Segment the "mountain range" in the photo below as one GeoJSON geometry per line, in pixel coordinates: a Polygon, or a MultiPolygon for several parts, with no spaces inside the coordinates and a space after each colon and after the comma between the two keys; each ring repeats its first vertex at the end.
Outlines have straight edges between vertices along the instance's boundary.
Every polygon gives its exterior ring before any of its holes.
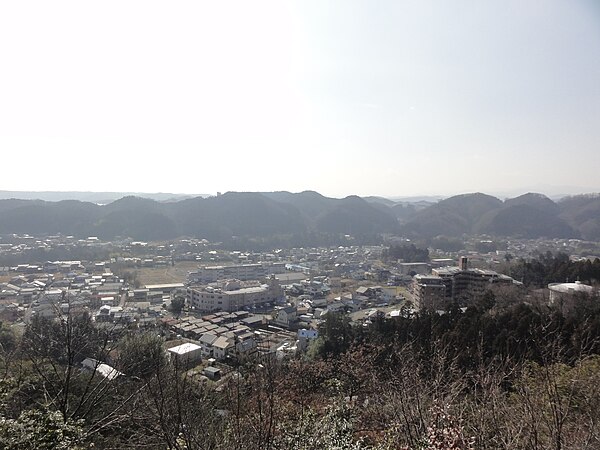
{"type": "Polygon", "coordinates": [[[366,197],[350,196],[340,199],[326,197],[314,191],[295,193],[281,192],[230,192],[213,197],[195,197],[163,201],[135,196],[127,196],[104,205],[78,200],[49,201],[25,199],[0,199],[0,234],[25,233],[36,235],[61,233],[80,237],[97,236],[106,239],[126,237],[143,240],[160,240],[186,236],[226,241],[234,237],[266,237],[278,235],[317,233],[363,235],[390,233],[413,237],[456,236],[480,234],[529,238],[580,238],[600,241],[600,196],[592,194],[567,197],[556,202],[541,194],[530,193],[502,201],[495,197],[481,193],[462,194],[441,200],[421,199],[396,201],[380,197],[366,197]]]}
{"type": "Polygon", "coordinates": [[[105,239],[128,237],[144,240],[160,240],[186,236],[204,238],[217,241],[230,239],[234,237],[267,237],[278,234],[285,235],[312,232],[359,235],[397,232],[397,220],[390,212],[382,210],[358,196],[351,196],[341,199],[327,198],[315,192],[308,191],[294,194],[287,192],[253,193],[249,192],[230,192],[214,197],[196,197],[177,201],[163,202],[132,196],[125,197],[105,205],[73,200],[64,200],[56,202],[12,199],[0,200],[0,234],[25,233],[36,235],[60,233],[79,237],[96,236],[105,239]]]}
{"type": "Polygon", "coordinates": [[[509,236],[527,238],[580,238],[588,240],[600,240],[600,196],[593,194],[566,197],[557,202],[541,194],[530,193],[502,201],[495,197],[481,193],[472,193],[450,197],[416,212],[408,218],[402,226],[403,233],[414,236],[429,237],[441,235],[454,236],[486,234],[493,236],[509,236]]]}

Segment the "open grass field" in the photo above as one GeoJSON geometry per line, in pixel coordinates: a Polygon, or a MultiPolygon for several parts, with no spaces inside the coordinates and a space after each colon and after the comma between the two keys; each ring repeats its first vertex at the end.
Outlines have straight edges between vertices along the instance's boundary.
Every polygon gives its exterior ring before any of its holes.
{"type": "Polygon", "coordinates": [[[191,261],[184,261],[182,262],[176,262],[175,266],[171,266],[159,268],[144,268],[136,269],[138,279],[142,285],[177,283],[184,282],[186,279],[188,272],[196,270],[198,267],[198,263],[191,261]]]}

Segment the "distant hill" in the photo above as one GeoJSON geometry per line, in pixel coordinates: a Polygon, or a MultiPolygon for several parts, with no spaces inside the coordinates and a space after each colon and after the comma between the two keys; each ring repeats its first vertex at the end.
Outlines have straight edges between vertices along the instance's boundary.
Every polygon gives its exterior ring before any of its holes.
{"type": "Polygon", "coordinates": [[[418,212],[404,224],[403,229],[406,234],[427,237],[432,237],[440,235],[453,236],[460,236],[464,234],[471,234],[475,232],[475,226],[483,215],[501,207],[502,201],[494,197],[480,193],[474,193],[455,196],[445,199],[418,212]]]}
{"type": "Polygon", "coordinates": [[[409,237],[461,236],[465,234],[482,234],[531,238],[580,238],[600,241],[600,195],[583,195],[565,198],[556,203],[542,194],[530,193],[502,201],[495,197],[481,193],[462,194],[432,203],[424,200],[395,202],[382,198],[350,196],[342,199],[330,198],[313,191],[294,193],[280,191],[276,192],[231,192],[208,198],[196,197],[170,201],[161,201],[135,196],[127,196],[106,204],[73,200],[52,201],[13,199],[0,200],[0,234],[18,233],[41,234],[67,234],[80,237],[97,236],[106,239],[126,237],[142,240],[162,240],[184,236],[199,237],[220,241],[228,241],[234,238],[268,239],[274,236],[300,236],[299,242],[311,243],[312,232],[323,235],[344,234],[369,236],[385,233],[401,233],[409,237]]]}
{"type": "Polygon", "coordinates": [[[565,197],[557,203],[560,210],[560,217],[564,219],[567,223],[580,232],[582,238],[588,240],[600,240],[600,194],[578,195],[580,196],[565,197]]]}
{"type": "Polygon", "coordinates": [[[418,212],[405,223],[402,228],[403,232],[409,235],[427,237],[442,235],[457,237],[466,234],[486,234],[496,236],[509,236],[527,238],[580,238],[596,240],[600,238],[600,196],[580,196],[566,198],[557,203],[542,194],[530,193],[502,201],[495,197],[480,193],[457,195],[441,201],[418,212]]]}
{"type": "Polygon", "coordinates": [[[365,197],[361,197],[365,200],[370,203],[373,203],[382,204],[386,206],[390,207],[394,206],[397,202],[393,201],[393,200],[382,197],[376,196],[369,196],[365,197]]]}
{"type": "Polygon", "coordinates": [[[397,223],[390,209],[381,202],[371,203],[364,199],[357,196],[351,196],[341,199],[329,198],[313,191],[306,191],[299,193],[284,192],[261,193],[265,196],[280,203],[289,204],[296,208],[310,229],[322,232],[333,233],[356,234],[389,233],[397,231],[397,223]]]}
{"type": "Polygon", "coordinates": [[[202,237],[214,240],[227,240],[233,237],[268,237],[272,235],[315,232],[342,234],[368,234],[391,233],[397,231],[397,222],[391,212],[381,211],[359,197],[353,196],[342,199],[327,198],[315,192],[306,192],[294,194],[288,192],[270,193],[253,193],[229,192],[220,196],[207,198],[198,197],[170,202],[158,202],[154,200],[132,196],[125,197],[105,205],[73,200],[54,202],[34,200],[0,200],[0,234],[14,233],[47,234],[63,233],[80,237],[97,236],[106,239],[118,237],[129,237],[142,240],[158,240],[186,236],[202,237]]]}
{"type": "Polygon", "coordinates": [[[475,231],[482,234],[531,238],[545,237],[550,238],[568,238],[579,237],[579,233],[559,216],[560,210],[558,205],[550,199],[542,194],[530,193],[511,199],[507,199],[501,207],[484,215],[475,227],[475,231]]]}
{"type": "Polygon", "coordinates": [[[434,197],[426,197],[427,199],[420,197],[407,197],[403,200],[393,200],[381,197],[373,196],[363,197],[366,201],[382,211],[389,212],[388,207],[400,223],[404,223],[409,220],[419,211],[437,203],[438,199],[434,197]]]}
{"type": "Polygon", "coordinates": [[[0,190],[0,199],[40,200],[47,201],[56,202],[64,200],[76,200],[101,204],[107,204],[124,197],[133,196],[151,199],[161,202],[175,201],[198,196],[205,197],[209,196],[201,194],[197,195],[166,193],[148,193],[126,192],[94,192],[72,191],[14,191],[0,190]]]}

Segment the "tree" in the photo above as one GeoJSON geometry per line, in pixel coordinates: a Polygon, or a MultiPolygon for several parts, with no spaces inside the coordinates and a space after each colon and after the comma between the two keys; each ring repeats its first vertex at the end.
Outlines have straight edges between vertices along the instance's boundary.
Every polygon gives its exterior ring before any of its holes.
{"type": "Polygon", "coordinates": [[[176,315],[182,314],[181,313],[185,305],[185,297],[180,296],[176,296],[176,297],[172,299],[170,307],[172,313],[176,315]]]}
{"type": "Polygon", "coordinates": [[[319,331],[320,337],[316,340],[320,340],[320,346],[321,356],[336,356],[348,350],[352,344],[353,340],[353,333],[349,318],[346,314],[329,312],[326,316],[325,320],[319,327],[319,331]]]}
{"type": "Polygon", "coordinates": [[[158,335],[148,332],[144,333],[133,333],[122,338],[118,345],[118,349],[119,355],[117,359],[117,368],[130,377],[137,377],[141,379],[148,379],[154,375],[166,365],[167,361],[166,354],[163,346],[164,342],[162,338],[158,335]]]}
{"type": "Polygon", "coordinates": [[[8,449],[21,450],[28,450],[33,448],[43,450],[70,450],[83,449],[84,434],[81,421],[69,421],[65,423],[60,413],[55,411],[41,410],[26,410],[16,419],[9,419],[0,417],[0,447],[8,449]]]}

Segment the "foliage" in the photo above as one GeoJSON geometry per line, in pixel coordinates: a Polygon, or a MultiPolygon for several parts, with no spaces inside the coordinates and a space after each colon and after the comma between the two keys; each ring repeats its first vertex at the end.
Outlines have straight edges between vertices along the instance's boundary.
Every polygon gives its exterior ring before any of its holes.
{"type": "Polygon", "coordinates": [[[465,248],[465,244],[461,239],[440,235],[430,240],[430,245],[432,248],[441,250],[447,252],[457,252],[465,248]]]}
{"type": "Polygon", "coordinates": [[[304,417],[300,427],[294,428],[282,428],[274,444],[274,449],[286,449],[309,450],[317,448],[335,450],[365,450],[371,447],[354,438],[354,412],[350,408],[335,403],[322,414],[312,411],[304,417]]]}
{"type": "Polygon", "coordinates": [[[319,448],[364,450],[484,449],[594,449],[600,447],[600,306],[584,302],[569,315],[530,304],[504,301],[497,291],[463,312],[456,307],[442,315],[425,311],[412,318],[377,319],[367,327],[353,325],[345,314],[328,314],[320,329],[320,336],[308,354],[281,361],[267,357],[246,360],[217,383],[202,380],[198,373],[167,361],[162,338],[152,333],[134,333],[119,339],[116,334],[104,335],[92,327],[85,315],[64,317],[58,320],[33,319],[22,337],[15,336],[15,356],[6,360],[6,376],[0,380],[0,448],[75,448],[93,445],[97,448],[202,449],[274,450],[319,448]],[[109,361],[126,375],[111,381],[78,367],[83,356],[109,361]]]}
{"type": "Polygon", "coordinates": [[[170,307],[171,311],[176,315],[182,314],[181,313],[185,305],[185,297],[180,296],[176,296],[176,297],[172,299],[170,307]]]}
{"type": "Polygon", "coordinates": [[[514,278],[521,281],[528,286],[537,287],[546,287],[549,283],[558,282],[573,282],[577,280],[587,283],[600,283],[600,259],[596,258],[593,262],[589,260],[572,262],[568,255],[564,253],[553,254],[549,251],[530,260],[520,259],[510,267],[510,275],[514,278]]]}
{"type": "Polygon", "coordinates": [[[122,338],[118,345],[119,353],[117,361],[117,366],[120,371],[131,377],[137,377],[143,379],[147,379],[158,372],[166,363],[166,356],[163,347],[164,340],[161,337],[149,332],[144,333],[132,333],[122,338]]]}
{"type": "Polygon", "coordinates": [[[403,244],[401,245],[393,245],[383,251],[382,258],[389,260],[401,260],[404,262],[425,262],[429,261],[429,250],[417,248],[414,244],[403,244]]]}
{"type": "Polygon", "coordinates": [[[353,330],[348,316],[341,313],[328,313],[324,321],[319,327],[320,340],[317,346],[321,355],[326,356],[336,356],[348,350],[352,344],[354,331],[353,330]]]}
{"type": "Polygon", "coordinates": [[[64,422],[61,414],[57,411],[37,410],[27,410],[22,412],[17,419],[0,418],[0,447],[18,450],[36,449],[69,450],[80,448],[83,438],[82,422],[64,422]]]}

